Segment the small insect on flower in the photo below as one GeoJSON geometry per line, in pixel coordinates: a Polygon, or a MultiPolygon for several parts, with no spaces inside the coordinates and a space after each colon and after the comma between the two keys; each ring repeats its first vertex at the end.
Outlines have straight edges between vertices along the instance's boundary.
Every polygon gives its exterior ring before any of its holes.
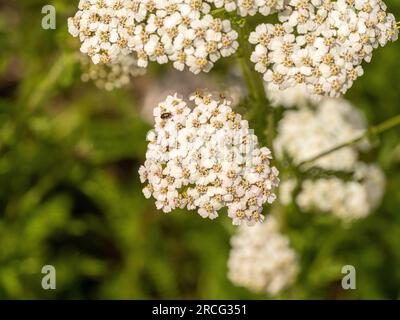
{"type": "Polygon", "coordinates": [[[164,113],[161,114],[161,119],[168,119],[172,117],[172,113],[168,112],[164,113]]]}

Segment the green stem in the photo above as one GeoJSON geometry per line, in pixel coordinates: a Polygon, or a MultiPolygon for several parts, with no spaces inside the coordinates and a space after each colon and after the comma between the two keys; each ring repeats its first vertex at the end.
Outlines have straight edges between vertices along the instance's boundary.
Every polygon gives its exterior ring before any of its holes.
{"type": "Polygon", "coordinates": [[[251,52],[251,48],[248,39],[249,34],[247,26],[245,25],[240,28],[239,34],[240,36],[241,50],[238,57],[238,61],[247,87],[248,89],[252,107],[250,114],[250,119],[258,135],[266,136],[266,140],[268,148],[272,148],[274,136],[274,115],[273,110],[269,105],[266,95],[263,80],[260,74],[258,73],[249,65],[251,52]]]}
{"type": "Polygon", "coordinates": [[[309,159],[302,162],[298,165],[300,167],[313,162],[325,156],[345,147],[347,147],[359,142],[363,139],[371,135],[378,135],[383,132],[400,125],[400,115],[397,115],[375,126],[371,127],[363,133],[356,137],[344,143],[338,145],[315,156],[309,159]]]}
{"type": "MultiPolygon", "coordinates": [[[[68,54],[63,54],[56,59],[58,60],[54,63],[41,82],[36,85],[32,90],[22,97],[18,103],[24,108],[17,115],[9,136],[15,138],[17,133],[24,127],[27,121],[32,115],[35,110],[51,93],[58,81],[63,75],[63,74],[68,67],[77,62],[79,58],[79,54],[73,53],[68,54]]],[[[4,141],[0,141],[0,152],[6,143],[4,141]]]]}
{"type": "Polygon", "coordinates": [[[369,130],[371,134],[377,135],[381,133],[399,125],[400,125],[400,115],[398,115],[388,119],[381,123],[375,126],[370,128],[369,130]]]}
{"type": "Polygon", "coordinates": [[[67,67],[76,62],[78,58],[78,54],[72,53],[74,54],[66,54],[61,56],[53,65],[47,74],[47,76],[39,84],[32,93],[28,99],[26,107],[30,110],[34,109],[41,104],[48,94],[52,89],[67,67]]]}
{"type": "Polygon", "coordinates": [[[243,77],[250,95],[251,96],[253,100],[257,100],[257,95],[258,91],[255,86],[252,76],[252,73],[247,63],[246,59],[243,55],[238,57],[239,65],[240,65],[243,77]]]}
{"type": "Polygon", "coordinates": [[[215,9],[211,11],[211,15],[215,16],[216,15],[223,13],[225,13],[225,9],[223,8],[217,8],[219,9],[215,9]]]}

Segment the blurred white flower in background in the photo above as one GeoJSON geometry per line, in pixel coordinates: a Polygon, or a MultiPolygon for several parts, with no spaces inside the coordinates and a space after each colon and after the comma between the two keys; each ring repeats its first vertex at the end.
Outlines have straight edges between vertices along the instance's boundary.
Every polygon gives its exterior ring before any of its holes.
{"type": "MultiPolygon", "coordinates": [[[[322,177],[308,178],[300,183],[294,178],[283,179],[280,188],[280,200],[283,204],[287,204],[294,200],[303,212],[313,210],[330,213],[345,221],[349,221],[367,216],[380,204],[385,188],[385,179],[383,171],[376,164],[367,164],[360,161],[360,151],[366,151],[371,147],[366,140],[359,143],[344,147],[307,164],[306,168],[318,167],[329,171],[322,177]],[[328,176],[331,170],[344,172],[350,177],[346,179],[336,176],[332,173],[328,176]],[[293,198],[298,182],[300,184],[298,194],[293,198]]],[[[335,147],[358,137],[367,130],[366,122],[361,112],[344,99],[324,98],[316,99],[308,94],[304,87],[296,87],[279,92],[274,92],[272,96],[275,105],[280,105],[291,108],[296,107],[296,100],[300,106],[297,110],[286,110],[278,126],[278,132],[274,142],[274,146],[277,158],[282,159],[286,155],[297,165],[335,147]]]]}
{"type": "Polygon", "coordinates": [[[309,94],[305,85],[303,84],[282,90],[274,91],[268,90],[268,86],[266,84],[265,87],[268,99],[273,107],[296,108],[302,108],[306,106],[310,105],[310,103],[315,104],[320,102],[323,98],[322,96],[309,94]]]}
{"type": "Polygon", "coordinates": [[[146,69],[137,66],[137,60],[133,54],[128,56],[119,56],[114,60],[106,64],[93,64],[86,56],[82,56],[81,63],[83,71],[81,78],[83,82],[93,81],[98,88],[109,91],[123,87],[129,84],[132,78],[146,74],[146,69]]]}
{"type": "Polygon", "coordinates": [[[279,184],[278,170],[270,165],[271,153],[267,147],[259,147],[257,138],[249,127],[248,122],[231,109],[229,100],[220,96],[199,92],[190,98],[194,106],[193,111],[186,102],[176,95],[169,96],[154,109],[155,129],[149,132],[148,137],[149,144],[144,165],[139,170],[141,182],[147,184],[143,191],[146,198],[155,197],[157,209],[169,212],[177,208],[196,209],[203,218],[215,219],[220,209],[226,207],[233,224],[238,225],[244,222],[250,225],[263,220],[262,210],[265,203],[271,204],[276,198],[274,190],[279,184]]]}
{"type": "MultiPolygon", "coordinates": [[[[366,122],[361,112],[344,99],[324,98],[318,104],[314,104],[309,100],[308,108],[302,108],[298,110],[287,110],[278,125],[278,133],[274,143],[274,147],[278,157],[282,158],[285,153],[292,158],[294,164],[298,164],[334,147],[355,138],[364,133],[367,127],[366,122]]],[[[335,170],[352,170],[358,159],[358,148],[362,147],[365,148],[365,143],[342,148],[313,162],[312,165],[326,169],[335,170]]],[[[299,96],[298,92],[292,90],[289,92],[280,92],[284,103],[291,99],[294,101],[299,96]],[[295,96],[290,98],[292,91],[295,96]]],[[[278,92],[275,95],[275,102],[279,101],[278,92]]],[[[306,99],[302,98],[299,103],[305,104],[306,99]]]]}
{"type": "Polygon", "coordinates": [[[237,234],[231,238],[231,249],[228,261],[228,278],[236,285],[245,287],[255,292],[264,293],[275,295],[277,294],[295,282],[299,269],[298,259],[295,251],[290,247],[288,238],[279,232],[279,227],[277,222],[273,216],[268,216],[264,223],[251,227],[244,225],[237,230],[237,234]]]}
{"type": "Polygon", "coordinates": [[[385,177],[383,172],[378,166],[373,164],[369,165],[362,163],[358,163],[352,180],[348,181],[344,181],[335,177],[325,179],[307,180],[303,182],[301,191],[296,198],[296,202],[302,211],[308,211],[314,209],[324,212],[331,213],[346,222],[366,217],[379,205],[383,195],[385,187],[385,177]]]}

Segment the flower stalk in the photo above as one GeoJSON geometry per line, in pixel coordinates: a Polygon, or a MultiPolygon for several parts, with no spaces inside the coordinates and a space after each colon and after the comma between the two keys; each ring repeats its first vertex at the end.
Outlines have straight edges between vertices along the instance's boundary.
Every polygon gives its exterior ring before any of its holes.
{"type": "Polygon", "coordinates": [[[400,115],[396,115],[375,126],[370,127],[370,128],[358,136],[348,141],[338,145],[315,156],[311,158],[300,163],[297,167],[301,167],[313,162],[323,157],[343,148],[353,145],[357,143],[371,135],[378,135],[388,130],[400,125],[400,115]]]}
{"type": "Polygon", "coordinates": [[[269,105],[264,86],[263,81],[259,74],[252,69],[249,65],[251,50],[248,40],[249,32],[247,26],[243,25],[239,32],[240,42],[242,46],[238,56],[238,60],[244,80],[245,81],[252,104],[252,109],[249,114],[249,120],[253,123],[253,127],[261,134],[266,137],[267,146],[272,149],[274,134],[274,115],[273,110],[269,105]]]}
{"type": "Polygon", "coordinates": [[[64,71],[70,66],[78,61],[79,56],[76,52],[71,54],[67,54],[61,55],[51,68],[44,79],[40,82],[36,88],[29,97],[27,104],[27,108],[31,110],[35,109],[39,105],[43,102],[43,100],[47,97],[49,92],[53,89],[58,80],[62,77],[64,71]]]}

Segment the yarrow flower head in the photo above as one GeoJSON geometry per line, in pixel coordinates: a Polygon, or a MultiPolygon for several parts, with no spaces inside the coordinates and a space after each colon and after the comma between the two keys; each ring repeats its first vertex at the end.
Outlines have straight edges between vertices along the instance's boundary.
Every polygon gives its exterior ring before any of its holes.
{"type": "Polygon", "coordinates": [[[284,10],[278,11],[279,24],[261,24],[250,34],[249,42],[255,45],[255,49],[251,56],[251,60],[254,64],[257,71],[264,74],[264,79],[268,84],[268,89],[276,91],[303,84],[311,94],[336,97],[346,92],[357,78],[363,74],[362,62],[371,60],[373,50],[379,46],[384,46],[389,41],[397,40],[398,32],[394,15],[386,13],[386,5],[380,0],[339,0],[335,1],[315,0],[289,0],[284,10]]]}
{"type": "Polygon", "coordinates": [[[274,191],[279,182],[277,169],[270,165],[271,153],[267,147],[258,147],[258,139],[249,128],[248,122],[233,111],[228,100],[224,97],[207,93],[196,92],[190,99],[195,106],[192,111],[187,102],[175,95],[169,96],[154,109],[155,127],[148,135],[149,144],[145,163],[139,170],[141,181],[147,184],[143,191],[146,198],[155,197],[156,207],[168,213],[176,208],[185,208],[196,211],[204,218],[216,219],[219,210],[225,207],[234,224],[240,225],[243,221],[250,225],[263,220],[262,210],[265,203],[272,203],[276,197],[274,191]]]}
{"type": "Polygon", "coordinates": [[[252,227],[240,226],[236,235],[231,238],[231,249],[228,262],[228,277],[234,284],[245,287],[255,292],[261,292],[273,295],[277,294],[291,285],[295,282],[299,269],[298,261],[296,252],[290,247],[288,238],[279,232],[279,227],[277,221],[272,217],[268,217],[264,223],[252,227]]]}
{"type": "Polygon", "coordinates": [[[356,166],[351,180],[346,181],[336,177],[324,178],[314,180],[308,179],[303,182],[301,189],[295,200],[302,211],[307,211],[316,210],[323,213],[331,213],[340,219],[346,222],[350,222],[354,220],[364,218],[376,209],[380,203],[385,189],[385,177],[380,167],[374,164],[367,164],[360,162],[356,166]]]}
{"type": "MultiPolygon", "coordinates": [[[[337,98],[324,98],[317,104],[311,104],[298,110],[286,110],[278,126],[278,133],[274,143],[275,151],[280,159],[286,154],[292,159],[293,163],[297,165],[339,145],[359,136],[364,133],[367,127],[364,116],[346,100],[337,98]]],[[[358,159],[358,148],[364,149],[367,147],[365,142],[354,146],[344,147],[332,153],[318,159],[309,165],[329,170],[352,170],[358,159]]],[[[299,94],[292,90],[286,90],[281,93],[285,102],[292,91],[298,98],[299,94]]],[[[275,95],[275,101],[279,100],[275,95]]]]}
{"type": "Polygon", "coordinates": [[[69,19],[69,32],[75,37],[79,37],[82,43],[81,51],[91,57],[94,63],[107,63],[122,55],[128,55],[134,52],[137,54],[139,67],[146,67],[150,60],[162,64],[172,61],[175,68],[182,71],[187,66],[195,75],[201,71],[208,72],[219,58],[229,56],[235,52],[238,46],[236,39],[238,35],[232,28],[229,20],[221,20],[210,15],[210,6],[207,2],[200,0],[183,0],[161,1],[145,0],[141,1],[133,0],[81,0],[79,4],[79,10],[74,17],[69,19]]]}
{"type": "Polygon", "coordinates": [[[146,73],[146,69],[138,67],[136,57],[132,54],[127,56],[119,56],[114,60],[106,64],[93,64],[87,56],[82,57],[81,61],[83,72],[81,77],[83,82],[93,81],[98,88],[109,91],[123,87],[130,82],[131,78],[143,75],[146,73]]]}
{"type": "MultiPolygon", "coordinates": [[[[362,163],[359,158],[360,151],[368,151],[369,143],[365,142],[341,148],[308,164],[307,168],[316,167],[325,170],[326,174],[320,177],[307,178],[300,182],[295,178],[288,178],[280,185],[280,199],[283,204],[287,204],[293,201],[304,211],[315,210],[321,212],[329,212],[345,221],[349,221],[367,216],[379,205],[384,191],[385,181],[383,172],[377,165],[362,163]],[[340,176],[335,176],[333,172],[340,172],[346,175],[347,180],[340,176]]],[[[278,158],[283,158],[286,154],[297,165],[337,146],[358,137],[366,131],[366,123],[361,113],[348,102],[343,99],[322,98],[317,104],[313,98],[307,98],[307,92],[296,87],[274,94],[274,103],[292,107],[295,99],[289,96],[294,95],[302,105],[299,110],[286,110],[279,124],[277,137],[274,142],[275,151],[278,158]]]]}

